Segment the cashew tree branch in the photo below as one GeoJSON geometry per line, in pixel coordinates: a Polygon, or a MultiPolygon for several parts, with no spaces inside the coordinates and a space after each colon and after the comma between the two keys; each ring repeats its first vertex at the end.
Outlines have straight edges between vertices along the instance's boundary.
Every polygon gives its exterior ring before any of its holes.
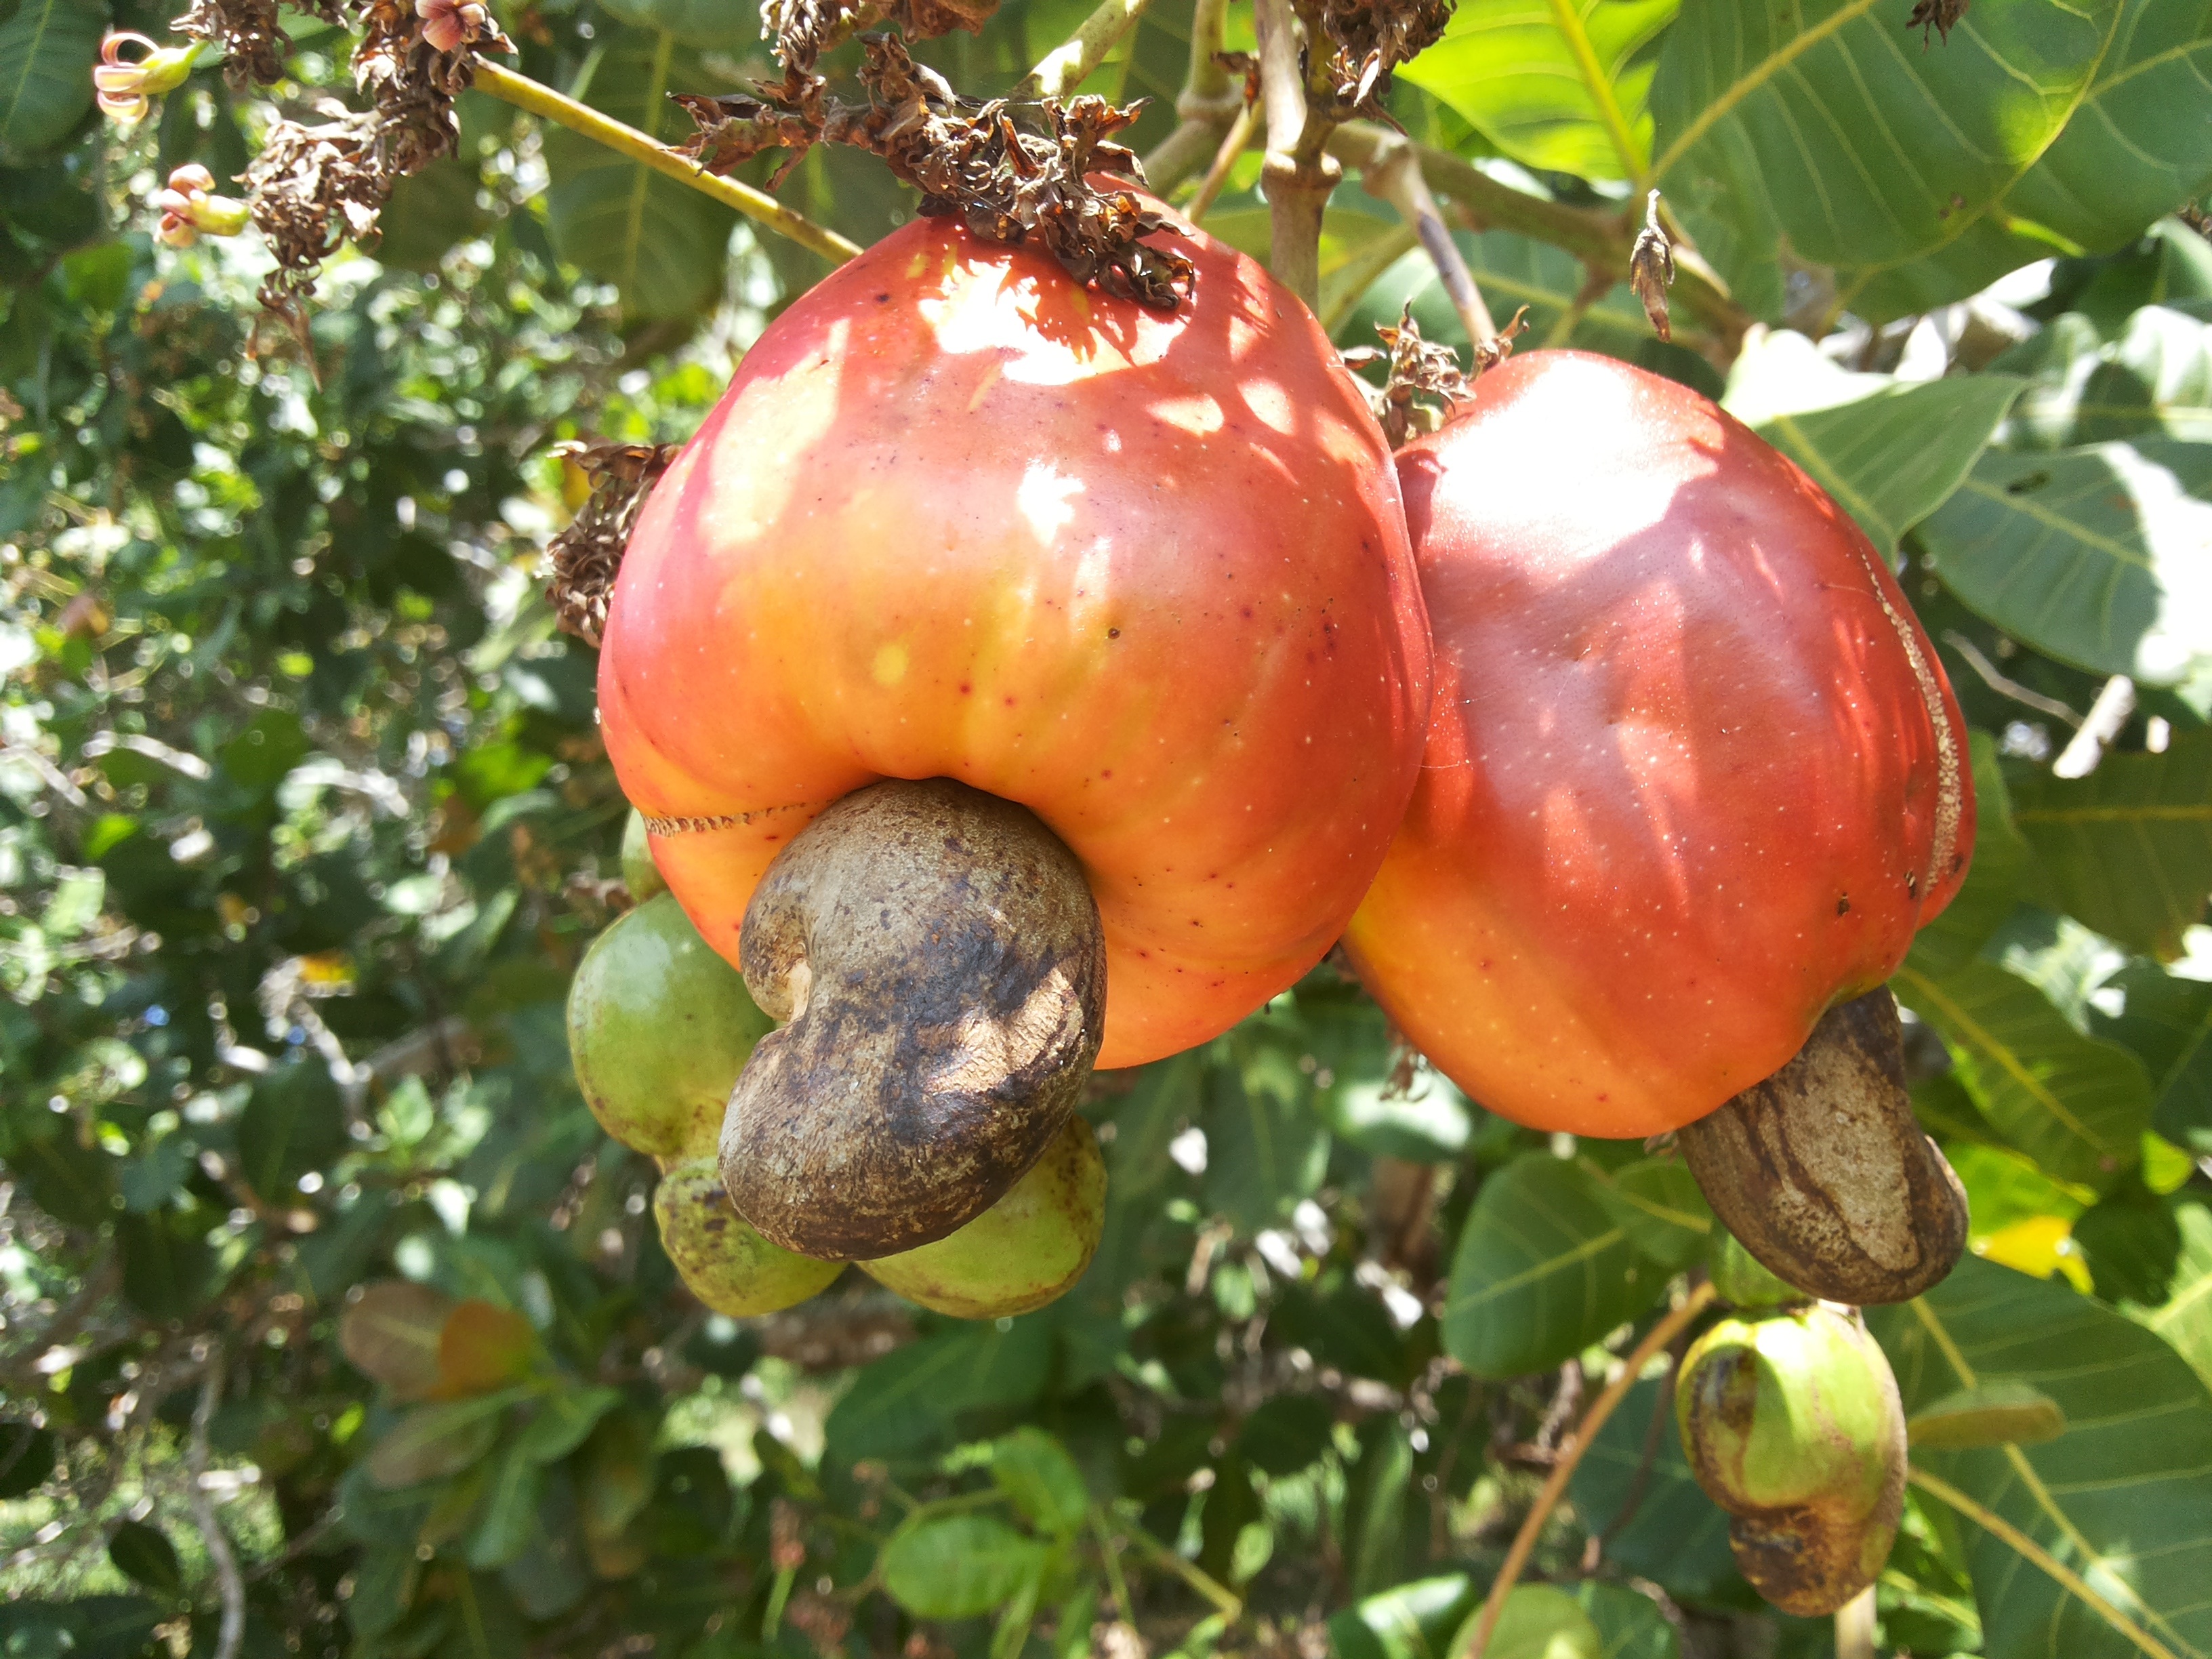
{"type": "Polygon", "coordinates": [[[1011,94],[1016,100],[1070,97],[1139,21],[1150,0],[1106,0],[1080,26],[1070,39],[1041,60],[1011,94]]]}
{"type": "Polygon", "coordinates": [[[837,264],[860,253],[860,246],[833,230],[817,224],[766,193],[738,181],[709,173],[668,146],[532,78],[481,58],[474,67],[474,88],[565,127],[731,207],[745,216],[837,264]]]}
{"type": "Polygon", "coordinates": [[[1187,77],[1176,102],[1180,125],[1144,161],[1151,186],[1163,196],[1206,164],[1226,131],[1245,109],[1242,89],[1218,58],[1224,47],[1227,0],[1198,0],[1194,14],[1187,77]]]}
{"type": "MultiPolygon", "coordinates": [[[[1632,215],[1544,200],[1492,179],[1465,159],[1425,145],[1411,145],[1430,191],[1450,201],[1480,226],[1512,231],[1570,252],[1595,270],[1617,271],[1625,281],[1637,228],[1632,215]]],[[[1736,305],[1718,277],[1692,252],[1677,246],[1678,279],[1671,296],[1682,309],[1693,316],[1726,352],[1733,355],[1752,319],[1736,305]]],[[[1405,142],[1381,125],[1354,120],[1338,126],[1329,137],[1328,151],[1344,163],[1364,169],[1391,143],[1405,142]]]]}
{"type": "Polygon", "coordinates": [[[1255,0],[1267,150],[1261,177],[1271,214],[1271,272],[1316,313],[1319,309],[1319,247],[1327,201],[1343,169],[1325,149],[1330,124],[1315,111],[1309,96],[1307,41],[1290,0],[1255,0]]]}

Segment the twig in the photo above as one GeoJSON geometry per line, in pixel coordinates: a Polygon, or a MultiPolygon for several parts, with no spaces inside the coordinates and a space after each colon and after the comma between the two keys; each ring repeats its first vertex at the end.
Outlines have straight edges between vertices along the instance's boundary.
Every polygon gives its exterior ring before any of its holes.
{"type": "Polygon", "coordinates": [[[1137,1525],[1130,1523],[1127,1534],[1162,1565],[1166,1566],[1229,1620],[1240,1618],[1243,1605],[1241,1598],[1207,1573],[1137,1525]]]}
{"type": "Polygon", "coordinates": [[[1916,1465],[1907,1465],[1907,1480],[1937,1498],[2006,1544],[2089,1607],[2150,1659],[2178,1659],[2176,1655],[2021,1530],[1957,1487],[1916,1465]]]}
{"type": "MultiPolygon", "coordinates": [[[[1464,159],[1425,145],[1414,144],[1422,173],[1431,190],[1471,214],[1482,226],[1513,231],[1571,252],[1589,266],[1612,271],[1621,269],[1633,244],[1636,227],[1619,211],[1583,208],[1536,198],[1496,180],[1464,159]]],[[[1720,349],[1733,354],[1752,319],[1733,302],[1723,283],[1701,260],[1678,242],[1674,252],[1679,277],[1672,298],[1711,331],[1720,349]]],[[[1351,121],[1336,127],[1328,138],[1328,151],[1348,166],[1366,167],[1386,144],[1402,140],[1375,122],[1351,121]]]]}
{"type": "Polygon", "coordinates": [[[834,231],[817,224],[762,191],[736,180],[709,173],[650,137],[536,81],[481,58],[475,64],[473,88],[578,133],[718,201],[837,264],[860,253],[860,246],[834,231]]]}
{"type": "Polygon", "coordinates": [[[1228,0],[1199,0],[1194,12],[1187,78],[1176,105],[1180,125],[1144,161],[1147,178],[1153,190],[1164,197],[1208,161],[1220,137],[1245,106],[1242,91],[1218,58],[1225,45],[1224,27],[1228,0]]]}
{"type": "Polygon", "coordinates": [[[1645,1364],[1695,1319],[1717,1296],[1710,1279],[1695,1285],[1682,1304],[1657,1322],[1625,1359],[1620,1372],[1595,1400],[1583,1420],[1565,1443],[1536,1499],[1515,1536],[1483,1606],[1466,1659],[1482,1659],[1506,1599],[1522,1573],[1544,1524],[1565,1493],[1570,1478],[1597,1433],[1635,1383],[1645,1364]]]}
{"type": "Polygon", "coordinates": [[[2045,696],[2004,675],[1967,636],[1955,629],[1945,630],[1942,640],[1959,653],[1993,690],[2023,705],[2064,721],[2069,727],[2079,728],[2083,718],[2064,702],[2045,696]]]}
{"type": "Polygon", "coordinates": [[[185,1455],[189,1504],[204,1538],[218,1583],[222,1610],[214,1659],[235,1659],[242,1642],[246,1594],[234,1554],[204,1483],[209,1455],[210,1422],[222,1394],[225,1373],[225,1357],[221,1346],[210,1345],[204,1358],[204,1369],[199,1396],[193,1412],[185,1455]]]}
{"type": "Polygon", "coordinates": [[[2086,777],[2096,769],[2106,747],[2117,738],[2135,710],[2137,694],[2133,681],[2124,675],[2114,675],[2106,683],[2072,738],[2052,766],[2053,775],[2065,780],[2086,777]]]}
{"type": "Polygon", "coordinates": [[[1415,229],[1473,345],[1479,348],[1496,337],[1498,331],[1473,275],[1443,222],[1411,143],[1401,139],[1384,145],[1364,169],[1364,182],[1370,192],[1392,203],[1415,229]]]}
{"type": "Polygon", "coordinates": [[[1248,146],[1258,121],[1255,106],[1248,105],[1242,109],[1228,130],[1195,196],[1184,208],[1185,216],[1194,223],[1203,217],[1218,196],[1237,160],[1248,146]]]}
{"type": "Polygon", "coordinates": [[[1070,97],[1133,27],[1149,3],[1149,0],[1104,0],[1067,41],[1042,59],[1010,95],[1015,100],[1070,97]]]}
{"type": "Polygon", "coordinates": [[[1272,274],[1316,313],[1319,311],[1319,247],[1326,203],[1341,172],[1340,165],[1324,150],[1331,126],[1310,106],[1307,81],[1308,46],[1289,0],[1255,0],[1261,95],[1267,135],[1267,151],[1262,176],[1270,208],[1272,274]]]}

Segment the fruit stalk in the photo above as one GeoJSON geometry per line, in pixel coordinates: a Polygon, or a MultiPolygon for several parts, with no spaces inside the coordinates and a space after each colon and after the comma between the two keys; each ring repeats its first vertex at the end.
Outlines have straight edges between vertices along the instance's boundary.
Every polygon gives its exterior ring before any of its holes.
{"type": "Polygon", "coordinates": [[[1715,1300],[1715,1289],[1709,1280],[1695,1285],[1682,1303],[1657,1322],[1626,1358],[1619,1372],[1594,1401],[1580,1423],[1565,1440],[1548,1477],[1515,1536],[1485,1602],[1464,1659],[1484,1659],[1487,1644],[1509,1595],[1522,1571],[1547,1520],[1564,1496],[1573,1473],[1598,1432],[1633,1387],[1648,1362],[1692,1322],[1715,1300]]]}
{"type": "Polygon", "coordinates": [[[1325,150],[1332,124],[1316,112],[1308,95],[1309,58],[1320,56],[1305,40],[1289,0],[1255,0],[1262,106],[1266,119],[1267,150],[1262,175],[1271,212],[1270,272],[1315,312],[1319,310],[1319,248],[1325,204],[1341,173],[1341,165],[1325,150]]]}
{"type": "Polygon", "coordinates": [[[527,76],[479,58],[474,67],[473,88],[576,132],[730,207],[838,265],[859,254],[860,246],[836,232],[816,223],[763,191],[736,180],[709,173],[653,138],[527,76]]]}

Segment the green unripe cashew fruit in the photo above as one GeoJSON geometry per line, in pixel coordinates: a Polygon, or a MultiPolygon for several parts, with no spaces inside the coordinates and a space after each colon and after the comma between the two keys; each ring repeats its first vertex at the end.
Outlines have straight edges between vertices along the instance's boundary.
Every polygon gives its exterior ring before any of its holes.
{"type": "Polygon", "coordinates": [[[1805,1303],[1814,1299],[1777,1275],[1757,1260],[1734,1235],[1723,1227],[1717,1227],[1717,1237],[1710,1247],[1710,1276],[1720,1298],[1739,1311],[1759,1312],[1805,1303]]]}
{"type": "Polygon", "coordinates": [[[1021,1314],[1045,1305],[1072,1288],[1088,1267],[1103,1229],[1107,1180],[1104,1164],[1093,1130],[1081,1116],[1073,1116],[1033,1167],[986,1212],[939,1241],[860,1265],[864,1271],[898,1295],[937,1312],[972,1320],[1021,1314]]]}
{"type": "Polygon", "coordinates": [[[653,858],[644,816],[633,808],[627,819],[620,848],[620,869],[633,905],[641,905],[669,890],[653,858]]]}
{"type": "Polygon", "coordinates": [[[736,1212],[720,1181],[715,1158],[710,1155],[680,1163],[665,1175],[654,1195],[654,1213],[664,1247],[688,1288],[709,1310],[734,1317],[761,1316],[793,1306],[827,1288],[842,1273],[844,1264],[812,1259],[787,1251],[765,1239],[736,1212]]]}
{"type": "Polygon", "coordinates": [[[730,1093],[757,1042],[773,1025],[748,994],[740,974],[706,945],[672,896],[664,894],[618,917],[589,948],[572,982],[567,1011],[571,1054],[579,1086],[599,1121],[616,1140],[665,1161],[709,1154],[715,1149],[730,1093]]]}
{"type": "Polygon", "coordinates": [[[1763,1317],[1723,1319],[1701,1336],[1683,1358],[1675,1406],[1684,1448],[1698,1483],[1731,1515],[1730,1540],[1739,1567],[1766,1601],[1791,1613],[1808,1616],[1832,1613],[1875,1581],[1888,1555],[1901,1513],[1906,1462],[1905,1424],[1899,1391],[1887,1359],[1856,1315],[1817,1304],[1763,1317]]]}

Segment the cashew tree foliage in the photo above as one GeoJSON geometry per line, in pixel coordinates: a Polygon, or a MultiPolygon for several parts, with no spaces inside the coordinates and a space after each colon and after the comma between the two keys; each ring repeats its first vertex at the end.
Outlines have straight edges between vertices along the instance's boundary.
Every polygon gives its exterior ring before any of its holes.
{"type": "Polygon", "coordinates": [[[771,9],[830,86],[865,82],[873,106],[823,102],[740,0],[0,0],[0,1650],[10,1656],[559,1655],[1380,1659],[1867,1655],[2212,1656],[2212,6],[2204,0],[1462,0],[1450,7],[1155,0],[771,9]],[[588,645],[546,596],[547,544],[593,506],[577,442],[651,447],[687,438],[762,330],[842,258],[916,215],[918,163],[867,110],[939,82],[978,100],[1037,88],[1142,106],[1119,134],[1170,209],[1276,267],[1341,344],[1498,354],[1569,345],[1628,360],[1715,396],[1832,494],[1896,566],[1969,720],[1980,819],[1968,884],[1898,970],[1914,1108],[1965,1183],[1970,1251],[1937,1287],[1866,1320],[1899,1383],[1911,1446],[1903,1521],[1859,1625],[1783,1614],[1753,1592],[1675,1425],[1672,1370],[1723,1263],[1727,1237],[1671,1146],[1540,1134],[1485,1111],[1401,1041],[1339,956],[1200,1048],[1092,1079],[1082,1104],[1107,1159],[1107,1220],[1089,1272],[1049,1308],[980,1322],[923,1312],[855,1271],[787,1313],[727,1318],[687,1292],[655,1231],[656,1164],[607,1138],[577,1092],[562,1009],[583,950],[633,903],[588,645]],[[1268,27],[1305,30],[1304,132],[1267,106],[1268,27]],[[1322,37],[1418,46],[1375,77],[1324,57],[1322,37]],[[1635,1350],[1648,1358],[1593,1434],[1583,1415],[1635,1350]],[[890,18],[913,55],[852,37],[890,18]]]}

